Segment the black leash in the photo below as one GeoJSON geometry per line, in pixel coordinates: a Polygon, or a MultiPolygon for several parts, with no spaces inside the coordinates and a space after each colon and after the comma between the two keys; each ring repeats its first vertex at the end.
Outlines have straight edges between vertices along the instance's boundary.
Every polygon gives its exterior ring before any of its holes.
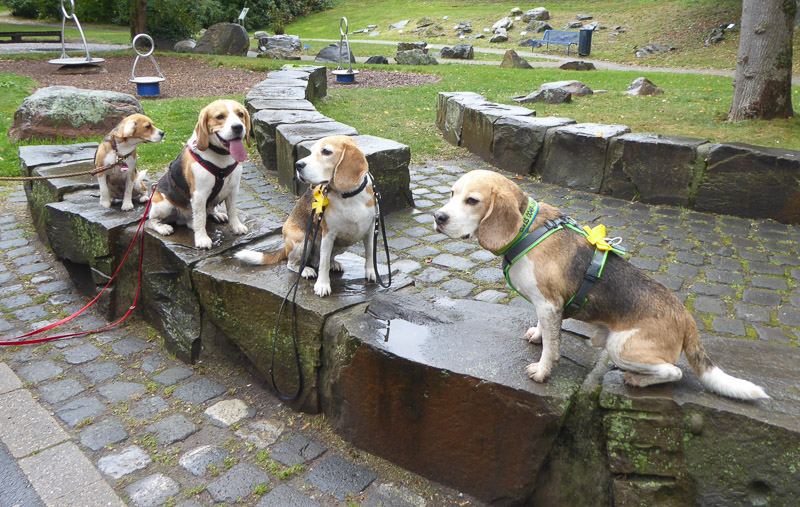
{"type": "Polygon", "coordinates": [[[382,210],[382,206],[380,193],[375,185],[374,179],[371,173],[367,173],[372,184],[376,203],[376,212],[373,245],[373,264],[376,274],[376,279],[380,286],[384,288],[390,288],[392,281],[390,257],[388,243],[385,230],[384,217],[382,210]],[[378,240],[379,226],[382,233],[387,266],[388,270],[388,281],[385,285],[381,278],[378,267],[377,258],[377,244],[378,240]]]}

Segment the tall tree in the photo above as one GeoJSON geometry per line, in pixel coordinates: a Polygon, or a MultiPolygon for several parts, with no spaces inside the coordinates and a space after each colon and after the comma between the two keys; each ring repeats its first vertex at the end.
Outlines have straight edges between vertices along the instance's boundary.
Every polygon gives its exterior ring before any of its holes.
{"type": "Polygon", "coordinates": [[[738,49],[732,106],[727,119],[734,122],[758,118],[762,119],[787,118],[793,115],[791,99],[792,43],[795,14],[798,6],[794,0],[743,0],[740,43],[738,49]]]}
{"type": "Polygon", "coordinates": [[[131,9],[131,13],[130,17],[131,21],[131,38],[132,38],[141,33],[146,33],[146,22],[147,0],[130,0],[131,9]]]}

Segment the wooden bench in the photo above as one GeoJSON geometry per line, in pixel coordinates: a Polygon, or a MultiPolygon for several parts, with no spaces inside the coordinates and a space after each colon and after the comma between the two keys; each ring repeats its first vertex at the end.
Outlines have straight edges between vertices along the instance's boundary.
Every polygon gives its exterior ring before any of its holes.
{"type": "Polygon", "coordinates": [[[19,43],[23,42],[23,38],[28,39],[26,42],[51,42],[53,41],[43,39],[55,37],[58,43],[62,41],[62,32],[60,31],[0,31],[0,43],[19,43]]]}
{"type": "Polygon", "coordinates": [[[537,46],[544,45],[549,49],[549,44],[566,45],[567,47],[567,54],[570,55],[570,46],[574,44],[577,46],[579,42],[579,32],[574,31],[546,30],[541,40],[532,40],[532,53],[537,46]]]}

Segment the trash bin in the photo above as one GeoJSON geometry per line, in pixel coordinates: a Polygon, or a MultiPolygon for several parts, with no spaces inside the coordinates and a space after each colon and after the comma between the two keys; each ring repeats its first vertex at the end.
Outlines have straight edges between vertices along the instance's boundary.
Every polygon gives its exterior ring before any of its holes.
{"type": "Polygon", "coordinates": [[[591,43],[593,30],[589,29],[581,29],[579,32],[578,52],[580,56],[589,56],[591,49],[591,43]]]}

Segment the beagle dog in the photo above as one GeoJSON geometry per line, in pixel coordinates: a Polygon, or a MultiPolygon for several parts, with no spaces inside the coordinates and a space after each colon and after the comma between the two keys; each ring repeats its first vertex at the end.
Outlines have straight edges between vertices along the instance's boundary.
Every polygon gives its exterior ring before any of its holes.
{"type": "Polygon", "coordinates": [[[536,382],[545,382],[559,357],[561,324],[567,306],[574,318],[590,324],[593,329],[592,344],[606,349],[614,364],[625,371],[624,381],[631,386],[643,386],[680,380],[683,372],[675,365],[683,350],[689,363],[705,386],[716,393],[735,398],[749,400],[769,397],[762,388],[748,381],[729,376],[712,363],[704,348],[694,319],[673,293],[616,254],[608,254],[599,276],[585,293],[580,292],[598,250],[585,236],[565,226],[546,236],[540,235],[559,223],[573,223],[556,208],[530,199],[517,185],[502,175],[486,170],[476,170],[463,175],[453,186],[450,200],[434,214],[434,229],[454,239],[463,239],[475,236],[482,247],[497,254],[511,247],[514,257],[505,252],[508,280],[517,291],[534,305],[539,322],[524,334],[530,343],[543,343],[540,361],[526,366],[527,374],[536,382]],[[545,239],[526,252],[516,245],[529,235],[538,234],[545,239]],[[571,306],[575,294],[581,295],[577,306],[571,306]]]}
{"type": "Polygon", "coordinates": [[[238,218],[235,204],[239,188],[242,169],[240,164],[247,156],[243,141],[250,145],[250,117],[245,107],[233,100],[216,100],[201,111],[193,134],[180,154],[170,165],[167,174],[159,181],[153,194],[148,226],[161,235],[173,234],[173,226],[168,223],[185,224],[193,229],[195,246],[201,249],[210,249],[213,243],[206,231],[206,221],[208,214],[219,224],[228,221],[234,234],[245,234],[248,229],[238,218]],[[221,211],[216,206],[224,201],[227,214],[221,211]]]}
{"type": "Polygon", "coordinates": [[[331,293],[329,270],[342,271],[342,266],[333,259],[359,240],[363,241],[365,253],[365,278],[369,281],[376,281],[376,269],[373,263],[374,238],[373,234],[376,212],[374,191],[366,157],[351,137],[339,135],[322,139],[316,142],[310,155],[296,162],[295,167],[297,179],[312,186],[298,201],[283,226],[284,249],[266,253],[244,250],[237,253],[236,257],[246,263],[256,265],[269,264],[288,259],[287,268],[296,272],[300,270],[305,237],[315,199],[314,194],[327,186],[327,196],[319,194],[317,200],[324,199],[329,201],[325,206],[318,235],[314,244],[307,247],[311,252],[308,263],[301,273],[304,278],[317,277],[313,292],[321,298],[331,293]]]}
{"type": "Polygon", "coordinates": [[[95,155],[95,167],[113,166],[109,169],[97,174],[100,191],[100,204],[105,208],[110,208],[113,199],[122,199],[121,209],[125,212],[134,208],[132,200],[135,195],[141,203],[146,202],[148,198],[146,186],[144,182],[146,171],[138,172],[136,168],[138,156],[136,150],[139,143],[157,143],[163,139],[164,132],[154,126],[153,121],[148,117],[142,114],[134,114],[125,118],[108,134],[104,138],[98,147],[95,155]]]}

